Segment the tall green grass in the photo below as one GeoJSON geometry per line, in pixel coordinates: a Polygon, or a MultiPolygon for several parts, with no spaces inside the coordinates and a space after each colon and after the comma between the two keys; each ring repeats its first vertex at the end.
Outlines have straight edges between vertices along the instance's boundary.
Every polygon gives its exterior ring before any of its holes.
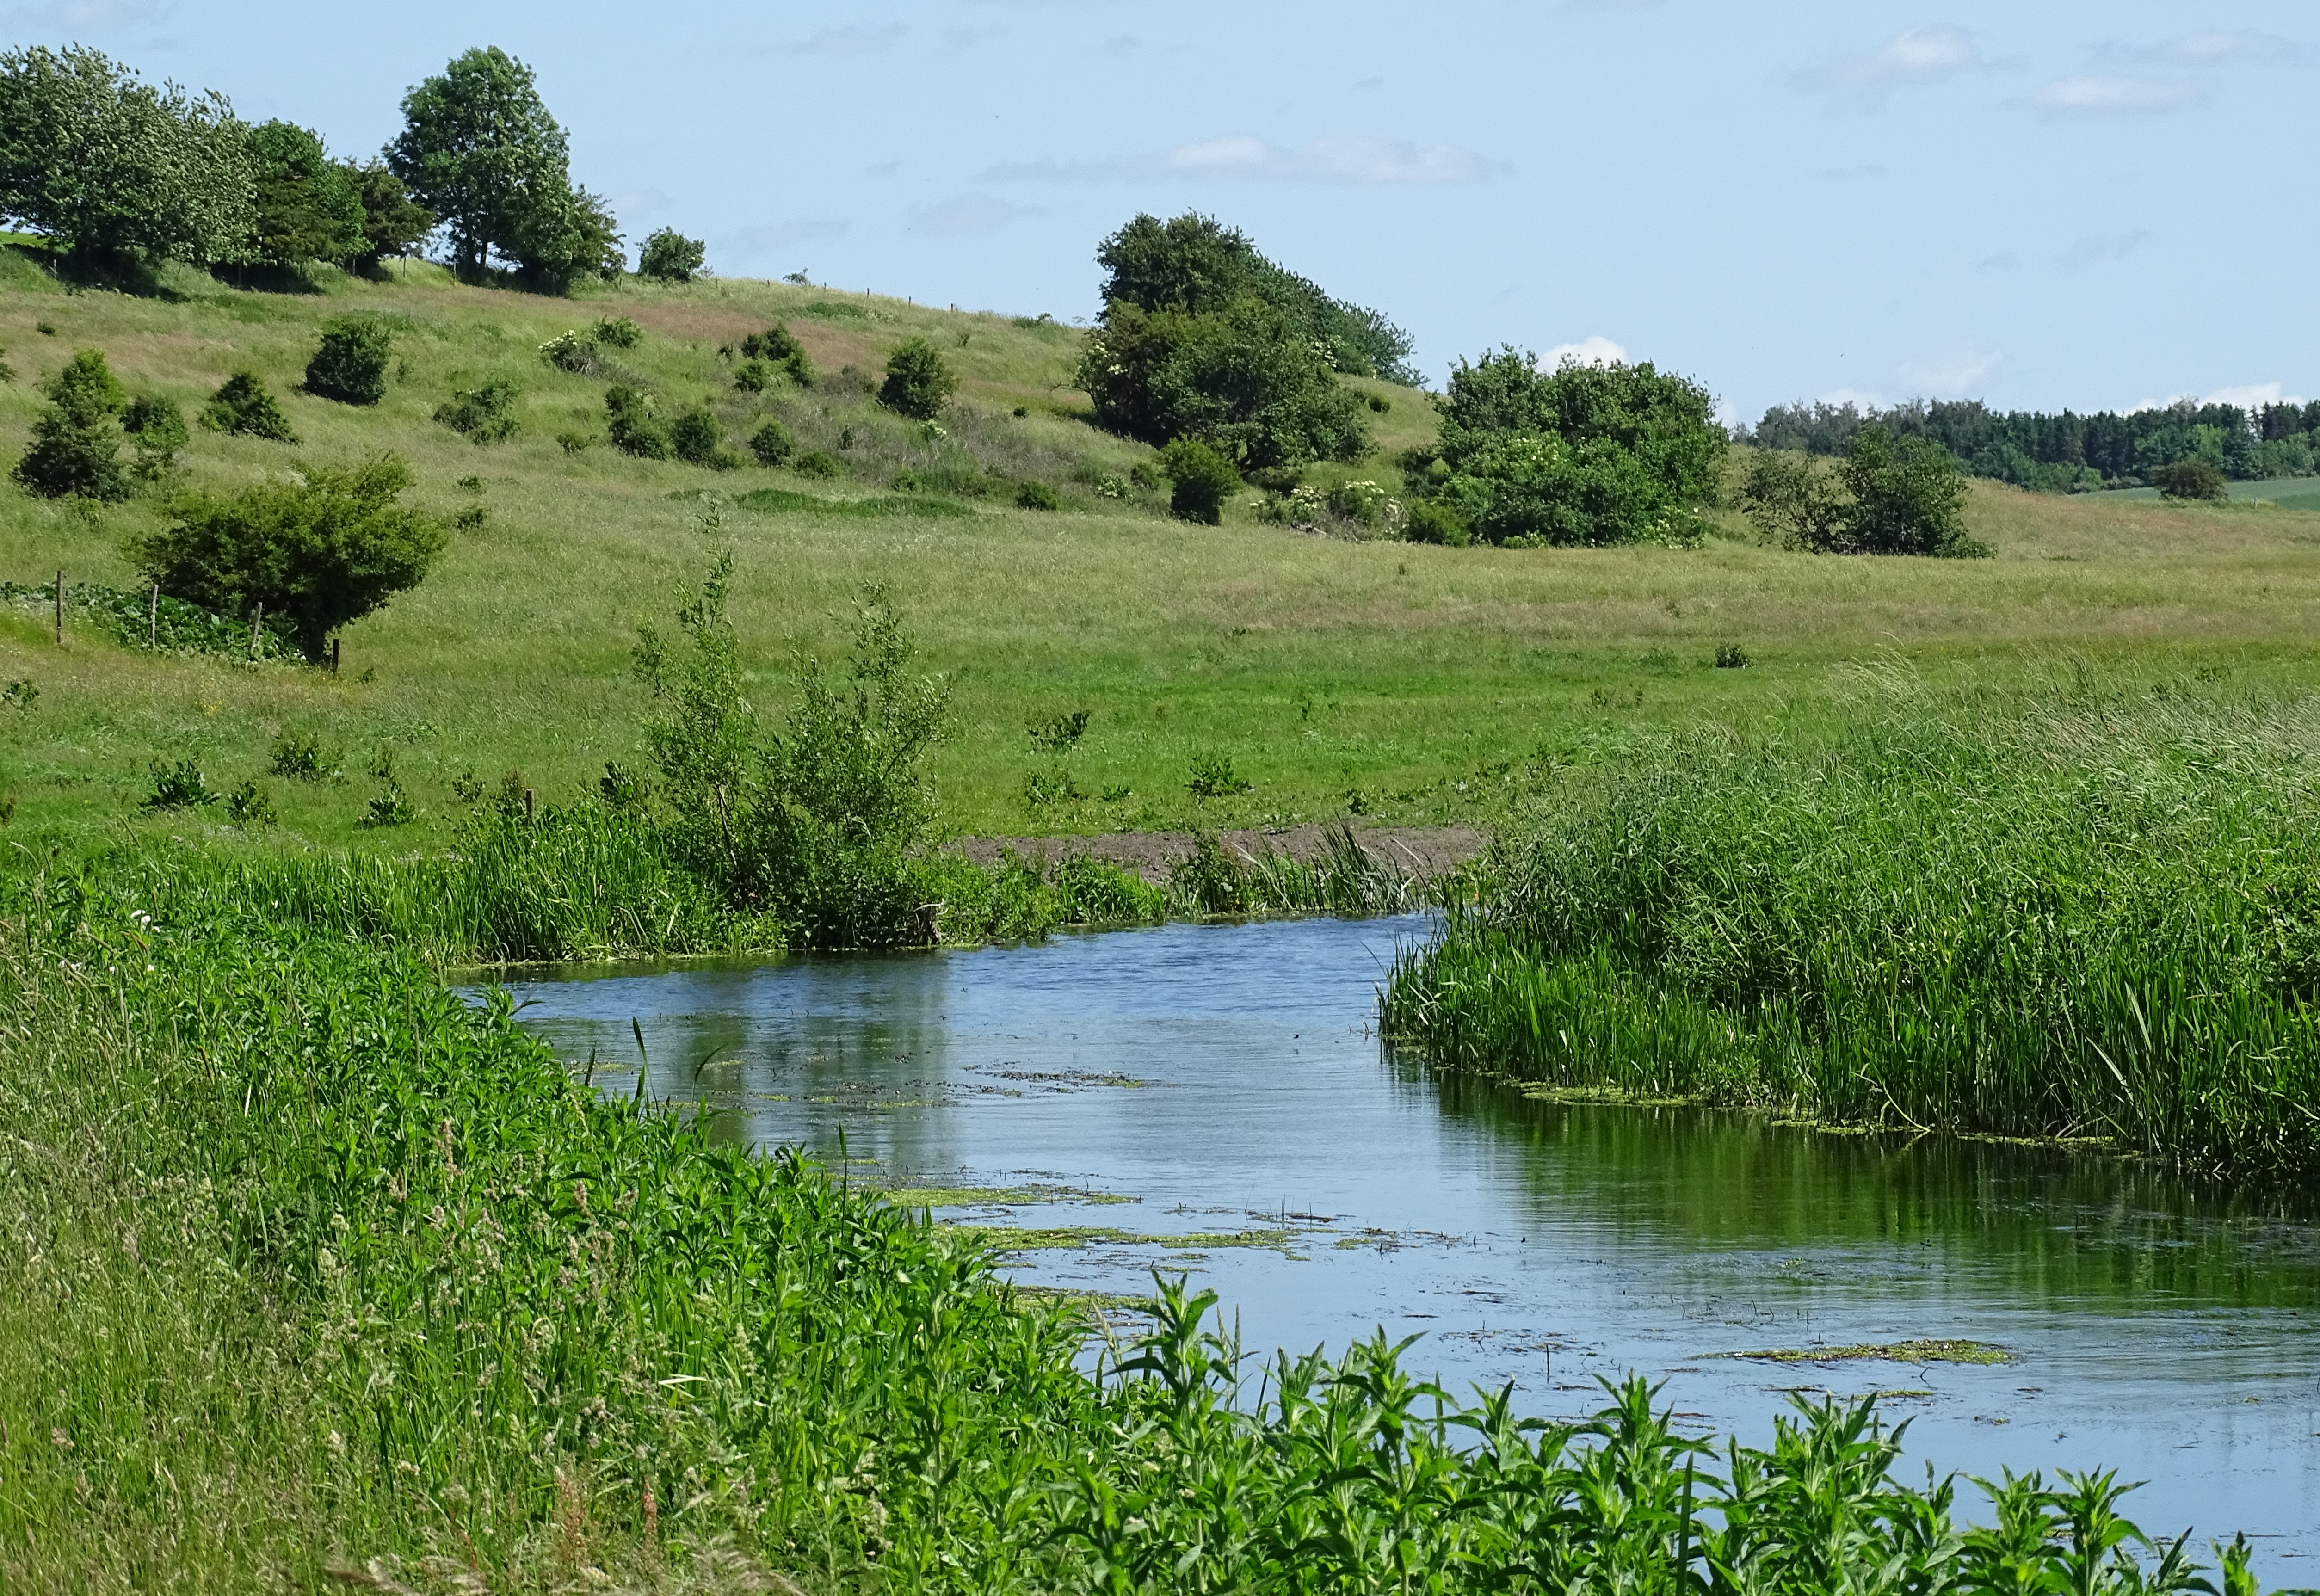
{"type": "MultiPolygon", "coordinates": [[[[1800,1408],[1762,1448],[1687,1440],[1632,1380],[1587,1423],[1524,1422],[1503,1391],[1466,1408],[1410,1373],[1405,1343],[1252,1363],[1215,1329],[1214,1298],[1165,1286],[1131,1340],[1097,1344],[1079,1310],[1001,1284],[975,1244],[836,1179],[795,1153],[761,1158],[649,1095],[611,1102],[576,1084],[500,1002],[464,1006],[410,954],[258,923],[168,925],[139,907],[147,881],[15,881],[0,906],[0,1588],[30,1592],[367,1588],[1344,1593],[1815,1591],[2133,1592],[2199,1590],[2185,1546],[2152,1541],[2117,1514],[2122,1490],[2108,1474],[2000,1482],[1984,1529],[1956,1522],[1950,1483],[1912,1491],[1893,1478],[1901,1439],[1866,1402],[1800,1408]]],[[[2225,1551],[2227,1596],[2252,1592],[2238,1546],[2225,1551]]]]}
{"type": "Polygon", "coordinates": [[[2031,702],[1927,696],[1903,681],[1878,678],[1852,732],[1811,749],[1708,738],[1669,744],[1503,843],[1480,902],[1452,911],[1443,937],[1397,969],[1385,999],[1387,1025],[1440,1061],[1573,1088],[1754,1104],[1808,1116],[2044,1138],[2088,1138],[2182,1163],[2297,1174],[2320,1157],[2320,707],[2173,686],[2128,691],[2082,676],[2031,702]]]}

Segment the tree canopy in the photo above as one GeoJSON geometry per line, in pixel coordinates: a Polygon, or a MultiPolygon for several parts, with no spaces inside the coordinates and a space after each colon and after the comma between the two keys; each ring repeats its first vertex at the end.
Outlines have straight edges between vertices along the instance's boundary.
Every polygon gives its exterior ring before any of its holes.
{"type": "Polygon", "coordinates": [[[254,184],[255,220],[249,252],[256,260],[285,266],[312,259],[346,263],[367,252],[366,208],[355,178],[348,168],[330,160],[319,135],[291,123],[275,120],[249,130],[247,144],[254,184]]]}
{"type": "Polygon", "coordinates": [[[74,44],[58,51],[37,46],[0,52],[0,213],[50,239],[71,257],[90,264],[137,256],[203,264],[243,258],[254,222],[253,181],[246,131],[225,99],[214,94],[194,95],[172,84],[155,88],[99,51],[74,44]]]}

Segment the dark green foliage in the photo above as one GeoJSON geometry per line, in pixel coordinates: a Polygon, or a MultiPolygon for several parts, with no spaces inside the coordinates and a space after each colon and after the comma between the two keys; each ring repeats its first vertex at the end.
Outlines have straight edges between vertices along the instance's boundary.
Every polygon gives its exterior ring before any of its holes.
{"type": "Polygon", "coordinates": [[[1240,477],[1229,460],[1205,442],[1184,437],[1167,445],[1161,454],[1161,468],[1171,480],[1171,513],[1177,518],[1210,525],[1220,524],[1223,505],[1231,493],[1240,485],[1240,477]]]}
{"type": "Polygon", "coordinates": [[[250,163],[242,128],[222,96],[189,95],[171,84],[157,90],[98,51],[73,44],[58,52],[38,46],[0,53],[0,212],[50,238],[84,265],[107,265],[138,255],[205,264],[240,257],[253,221],[250,163]]]}
{"type": "Polygon", "coordinates": [[[33,424],[33,440],[13,471],[16,481],[30,491],[51,498],[71,496],[114,503],[129,497],[129,482],[118,458],[122,431],[115,419],[127,397],[99,349],[85,349],[42,387],[50,401],[33,424]]]}
{"type": "Polygon", "coordinates": [[[190,431],[182,412],[174,401],[165,397],[147,395],[132,400],[122,412],[122,425],[132,444],[136,455],[131,468],[135,475],[149,481],[160,480],[175,466],[177,451],[190,442],[190,431]]]}
{"type": "Polygon", "coordinates": [[[564,292],[582,276],[617,273],[622,261],[615,224],[600,200],[569,180],[567,136],[541,102],[531,69],[494,47],[471,50],[408,93],[403,102],[405,128],[387,148],[387,165],[417,200],[436,213],[449,229],[454,262],[464,277],[480,278],[495,258],[512,263],[526,284],[545,291],[564,292]]]}
{"type": "MultiPolygon", "coordinates": [[[[126,648],[203,656],[235,661],[289,662],[303,659],[281,618],[268,614],[252,648],[250,618],[231,615],[164,594],[155,603],[149,587],[123,590],[87,584],[71,584],[66,589],[68,617],[90,626],[126,648]]],[[[52,584],[23,585],[0,582],[0,600],[32,606],[45,612],[55,596],[52,584]]]]}
{"type": "Polygon", "coordinates": [[[858,605],[855,642],[840,681],[817,659],[799,662],[793,708],[780,732],[762,741],[743,692],[739,641],[725,610],[733,572],[730,555],[720,555],[702,586],[679,607],[682,649],[646,627],[635,652],[638,675],[651,689],[657,713],[646,730],[676,845],[692,867],[720,884],[730,902],[777,914],[793,939],[811,946],[862,947],[929,941],[907,859],[932,812],[923,765],[947,726],[947,694],[939,683],[909,675],[912,647],[880,589],[866,589],[858,605]]]}
{"type": "Polygon", "coordinates": [[[640,249],[637,269],[638,277],[666,283],[687,283],[703,269],[706,245],[701,240],[687,238],[673,228],[662,227],[648,236],[640,249]]]}
{"type": "Polygon", "coordinates": [[[1267,303],[1247,295],[1208,313],[1165,308],[1150,313],[1126,302],[1116,303],[1090,338],[1075,380],[1091,394],[1098,418],[1105,426],[1155,446],[1181,438],[1198,438],[1250,468],[1291,467],[1316,459],[1354,460],[1368,449],[1359,396],[1337,383],[1328,361],[1267,303]]]}
{"type": "Polygon", "coordinates": [[[225,800],[227,817],[237,828],[256,829],[273,824],[276,817],[269,795],[253,780],[244,780],[225,800]]]}
{"type": "Polygon", "coordinates": [[[351,263],[356,269],[376,275],[386,258],[414,254],[439,222],[435,213],[412,199],[400,178],[382,162],[374,161],[358,166],[349,163],[342,167],[362,208],[363,247],[351,263]]]}
{"type": "Polygon", "coordinates": [[[749,437],[748,447],[760,465],[770,468],[781,467],[796,454],[795,440],[788,430],[778,419],[766,418],[749,437]]]}
{"type": "Polygon", "coordinates": [[[623,316],[606,316],[600,319],[590,332],[594,341],[601,346],[626,350],[636,348],[642,341],[642,329],[632,319],[623,316]]]}
{"type": "Polygon", "coordinates": [[[0,689],[0,705],[19,711],[28,710],[40,695],[36,685],[27,678],[18,678],[9,682],[4,689],[0,689]]]}
{"type": "Polygon", "coordinates": [[[1969,536],[1963,527],[1964,479],[1954,459],[1936,441],[1915,437],[1895,440],[1880,427],[1871,426],[1854,435],[1839,474],[1853,502],[1844,514],[1843,543],[1824,548],[1825,551],[1966,557],[1988,556],[1989,549],[1969,536]]]}
{"type": "Polygon", "coordinates": [[[763,360],[752,358],[745,361],[736,368],[733,378],[735,387],[741,392],[756,394],[766,391],[772,385],[774,375],[773,368],[763,360]]]}
{"type": "Polygon", "coordinates": [[[150,767],[151,787],[141,806],[150,810],[177,810],[201,807],[218,802],[220,794],[209,785],[197,763],[187,757],[166,764],[156,760],[150,767]]]}
{"type": "Polygon", "coordinates": [[[1194,798],[1202,800],[1243,794],[1253,790],[1253,784],[1237,775],[1230,757],[1220,753],[1196,757],[1192,763],[1187,790],[1194,798]]]}
{"type": "Polygon", "coordinates": [[[713,412],[704,403],[689,407],[670,422],[667,433],[674,456],[688,463],[720,470],[734,468],[742,463],[739,457],[724,446],[722,427],[713,412]]]}
{"type": "Polygon", "coordinates": [[[1403,535],[1408,541],[1464,548],[1473,542],[1473,533],[1464,517],[1455,505],[1437,500],[1417,499],[1407,504],[1403,535]]]}
{"type": "Polygon", "coordinates": [[[361,193],[346,168],[330,159],[319,137],[306,129],[276,120],[250,129],[246,137],[253,183],[255,214],[248,251],[257,261],[288,266],[310,260],[346,263],[367,253],[367,214],[361,193]]]}
{"type": "Polygon", "coordinates": [[[518,429],[513,405],[520,394],[513,385],[504,379],[492,379],[473,389],[456,391],[452,399],[436,408],[432,419],[463,434],[479,445],[504,440],[518,429]]]}
{"type": "Polygon", "coordinates": [[[748,334],[741,341],[740,351],[746,360],[759,360],[785,370],[802,386],[812,386],[816,374],[802,345],[784,325],[778,323],[762,332],[748,334]]]}
{"type": "Polygon", "coordinates": [[[2222,470],[2204,459],[2189,458],[2153,469],[2148,474],[2151,482],[2167,500],[2219,502],[2228,499],[2226,479],[2222,470]]]}
{"type": "Polygon", "coordinates": [[[257,374],[244,371],[232,374],[213,394],[203,412],[202,423],[214,430],[295,444],[297,440],[284,413],[257,374]]]}
{"type": "Polygon", "coordinates": [[[820,480],[833,480],[846,474],[843,465],[827,451],[816,449],[801,452],[789,461],[789,468],[800,476],[820,480]]]}
{"type": "Polygon", "coordinates": [[[326,326],[319,346],[305,369],[304,386],[307,393],[356,405],[374,405],[385,397],[393,350],[391,329],[376,316],[359,315],[339,318],[326,326]]]}
{"type": "Polygon", "coordinates": [[[1060,756],[1073,749],[1084,735],[1091,719],[1090,712],[1083,709],[1056,714],[1032,721],[1028,728],[1028,733],[1035,747],[1048,753],[1060,756]]]}
{"type": "Polygon", "coordinates": [[[323,658],[329,634],[385,605],[392,594],[417,585],[449,541],[446,531],[435,519],[396,502],[412,479],[403,461],[389,456],[352,468],[309,467],[303,481],[262,483],[229,496],[194,492],[180,498],[168,527],[136,539],[131,551],[143,571],[168,592],[219,611],[247,614],[255,603],[289,623],[308,659],[323,658]]]}
{"type": "Polygon", "coordinates": [[[269,771],[276,775],[313,784],[338,775],[339,756],[325,749],[320,741],[313,736],[286,730],[275,738],[269,751],[269,771]]]}
{"type": "Polygon", "coordinates": [[[1568,364],[1551,375],[1539,372],[1535,356],[1509,348],[1455,370],[1443,404],[1437,473],[1429,470],[1412,482],[1460,511],[1476,536],[1495,542],[1596,545],[1692,537],[1688,512],[1711,494],[1728,443],[1706,391],[1686,379],[1660,373],[1650,364],[1601,367],[1568,364]]]}
{"type": "Polygon", "coordinates": [[[1246,235],[1194,212],[1165,222],[1141,213],[1101,244],[1096,258],[1106,272],[1103,304],[1128,303],[1147,312],[1173,309],[1201,314],[1219,313],[1243,297],[1259,299],[1277,312],[1297,341],[1321,349],[1334,370],[1415,385],[1419,377],[1408,365],[1410,339],[1376,312],[1330,298],[1319,286],[1264,258],[1246,235]]]}
{"type": "Polygon", "coordinates": [[[1726,643],[1717,646],[1713,657],[1713,667],[1718,669],[1734,669],[1745,668],[1751,662],[1745,651],[1736,643],[1726,643]]]}
{"type": "Polygon", "coordinates": [[[1751,462],[1740,501],[1756,526],[1788,546],[1821,550],[1840,545],[1847,539],[1846,520],[1850,506],[1836,477],[1808,455],[1760,449],[1751,462]]]}
{"type": "Polygon", "coordinates": [[[904,340],[890,355],[878,396],[881,403],[902,415],[922,421],[935,420],[956,390],[959,381],[936,349],[923,338],[904,340]]]}
{"type": "Polygon", "coordinates": [[[1034,480],[1026,480],[1018,485],[1013,501],[1018,508],[1039,511],[1056,511],[1062,507],[1061,496],[1052,485],[1034,480]]]}
{"type": "Polygon", "coordinates": [[[632,385],[616,383],[605,393],[609,436],[613,445],[623,452],[646,458],[665,459],[672,458],[675,451],[668,428],[656,416],[650,396],[632,385]]]}

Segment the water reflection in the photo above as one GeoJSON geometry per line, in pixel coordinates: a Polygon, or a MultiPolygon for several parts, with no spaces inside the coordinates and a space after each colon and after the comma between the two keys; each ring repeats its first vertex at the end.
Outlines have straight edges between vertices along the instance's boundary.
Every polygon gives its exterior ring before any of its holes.
{"type": "Polygon", "coordinates": [[[651,1051],[651,1093],[706,1106],[724,1134],[757,1144],[802,1143],[888,1186],[1016,1188],[1018,1197],[948,1215],[983,1223],[1097,1229],[1079,1248],[1026,1253],[1011,1266],[1029,1281],[1135,1292],[1154,1265],[1203,1273],[1233,1305],[1250,1347],[1339,1345],[1375,1326],[1427,1333],[1416,1356],[1454,1385],[1517,1381],[1533,1411],[1568,1412],[1593,1402],[1593,1372],[1647,1371],[1697,1425],[1762,1435],[1791,1387],[1898,1391],[1916,1454],[1969,1471],[2106,1465],[2152,1482],[2136,1503],[2148,1528],[2261,1531],[2272,1578],[2305,1584],[2320,1550],[2320,1341],[2312,1332],[2320,1233],[2296,1203],[2202,1188],[2155,1170],[2045,1149],[1909,1136],[1834,1136],[1732,1113],[1550,1102],[1382,1055],[1369,1028],[1375,982],[1422,921],[1312,921],[1237,927],[1171,927],[1016,948],[543,978],[517,988],[528,1022],[611,1091],[634,1089],[633,1015],[651,1051]],[[1718,1354],[1962,1338],[2007,1348],[2002,1365],[1751,1363],[1718,1354]],[[1256,1230],[1245,1246],[1165,1238],[1256,1230]]]}

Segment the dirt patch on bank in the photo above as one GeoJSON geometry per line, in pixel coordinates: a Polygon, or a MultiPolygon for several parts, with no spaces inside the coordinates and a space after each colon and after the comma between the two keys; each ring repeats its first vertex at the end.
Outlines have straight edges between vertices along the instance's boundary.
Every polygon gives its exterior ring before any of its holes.
{"type": "MultiPolygon", "coordinates": [[[[1083,854],[1129,870],[1154,883],[1164,881],[1172,867],[1195,851],[1193,833],[1171,831],[1117,833],[1063,838],[974,838],[956,839],[943,846],[984,866],[995,865],[1006,852],[1046,864],[1083,854]]],[[[1488,843],[1487,833],[1467,827],[1402,828],[1355,828],[1355,840],[1378,860],[1417,879],[1437,875],[1477,856],[1488,843]]],[[[1310,824],[1274,830],[1228,830],[1218,834],[1221,846],[1251,862],[1267,852],[1306,861],[1324,855],[1332,827],[1310,824]]]]}

